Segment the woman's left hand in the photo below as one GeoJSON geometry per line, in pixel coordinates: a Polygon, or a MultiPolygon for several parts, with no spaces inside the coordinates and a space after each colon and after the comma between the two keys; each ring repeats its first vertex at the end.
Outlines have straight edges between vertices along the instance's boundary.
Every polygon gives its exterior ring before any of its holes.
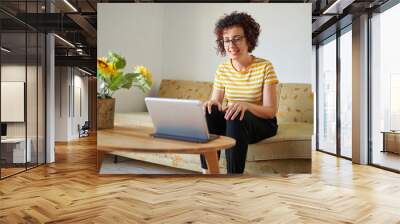
{"type": "Polygon", "coordinates": [[[225,114],[224,118],[227,120],[234,120],[240,113],[240,119],[241,121],[244,117],[245,112],[248,110],[248,103],[244,102],[237,102],[230,105],[226,108],[225,109],[225,114]]]}

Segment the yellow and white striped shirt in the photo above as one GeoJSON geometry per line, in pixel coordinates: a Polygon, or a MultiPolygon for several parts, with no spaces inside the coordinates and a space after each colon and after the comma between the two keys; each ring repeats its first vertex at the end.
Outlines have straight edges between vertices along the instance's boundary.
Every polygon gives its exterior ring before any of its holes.
{"type": "Polygon", "coordinates": [[[215,77],[214,84],[214,88],[224,90],[224,98],[228,101],[228,105],[234,102],[243,101],[252,103],[262,105],[263,86],[266,85],[277,84],[278,80],[275,71],[271,62],[265,59],[259,58],[253,56],[253,60],[248,71],[242,72],[236,70],[233,66],[230,59],[225,63],[219,65],[215,77]]]}

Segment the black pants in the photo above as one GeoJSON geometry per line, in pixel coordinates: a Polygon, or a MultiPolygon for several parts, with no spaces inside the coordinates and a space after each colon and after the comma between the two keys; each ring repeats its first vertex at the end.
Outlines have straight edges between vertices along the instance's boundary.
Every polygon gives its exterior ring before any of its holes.
{"type": "MultiPolygon", "coordinates": [[[[248,144],[255,143],[269,137],[276,135],[278,127],[276,118],[270,119],[264,119],[256,116],[250,112],[246,110],[243,120],[240,120],[238,115],[234,120],[225,120],[224,116],[225,112],[218,111],[218,107],[214,106],[213,105],[211,115],[206,111],[206,117],[209,133],[214,134],[227,136],[235,139],[237,144],[233,147],[225,150],[227,169],[228,174],[244,173],[248,144]]],[[[202,168],[207,169],[206,161],[203,155],[200,156],[202,168]]],[[[220,155],[220,151],[218,151],[218,159],[220,155]]]]}

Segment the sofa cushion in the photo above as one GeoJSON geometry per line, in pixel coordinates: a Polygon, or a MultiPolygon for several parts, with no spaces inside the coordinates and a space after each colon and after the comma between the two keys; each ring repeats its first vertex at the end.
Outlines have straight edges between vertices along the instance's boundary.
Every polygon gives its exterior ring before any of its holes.
{"type": "MultiPolygon", "coordinates": [[[[279,126],[277,135],[273,137],[266,139],[254,144],[250,144],[248,149],[246,161],[260,161],[282,159],[311,159],[311,136],[313,132],[313,125],[306,123],[280,123],[279,126]]],[[[220,157],[224,158],[225,154],[220,157]]]]}
{"type": "Polygon", "coordinates": [[[313,124],[296,122],[292,122],[288,123],[280,123],[278,129],[277,135],[259,142],[256,144],[261,144],[274,142],[291,141],[302,141],[306,140],[311,141],[311,137],[313,133],[313,124]]]}
{"type": "Polygon", "coordinates": [[[162,80],[157,96],[160,97],[167,98],[190,99],[195,99],[204,101],[209,100],[212,89],[213,83],[211,82],[189,81],[183,80],[162,80]]]}
{"type": "Polygon", "coordinates": [[[278,123],[297,122],[313,123],[313,95],[310,84],[288,83],[281,84],[280,93],[279,105],[277,117],[278,117],[278,123]]]}

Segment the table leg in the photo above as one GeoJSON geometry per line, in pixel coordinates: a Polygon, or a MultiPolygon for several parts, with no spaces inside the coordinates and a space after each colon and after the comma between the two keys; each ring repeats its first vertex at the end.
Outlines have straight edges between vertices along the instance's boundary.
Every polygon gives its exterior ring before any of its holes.
{"type": "Polygon", "coordinates": [[[219,167],[217,151],[213,151],[209,152],[205,152],[203,153],[205,157],[206,160],[209,173],[210,174],[219,174],[219,167]]]}
{"type": "Polygon", "coordinates": [[[99,150],[97,150],[97,165],[96,163],[97,168],[97,172],[99,172],[101,168],[102,163],[104,156],[105,153],[103,151],[99,150]]]}

